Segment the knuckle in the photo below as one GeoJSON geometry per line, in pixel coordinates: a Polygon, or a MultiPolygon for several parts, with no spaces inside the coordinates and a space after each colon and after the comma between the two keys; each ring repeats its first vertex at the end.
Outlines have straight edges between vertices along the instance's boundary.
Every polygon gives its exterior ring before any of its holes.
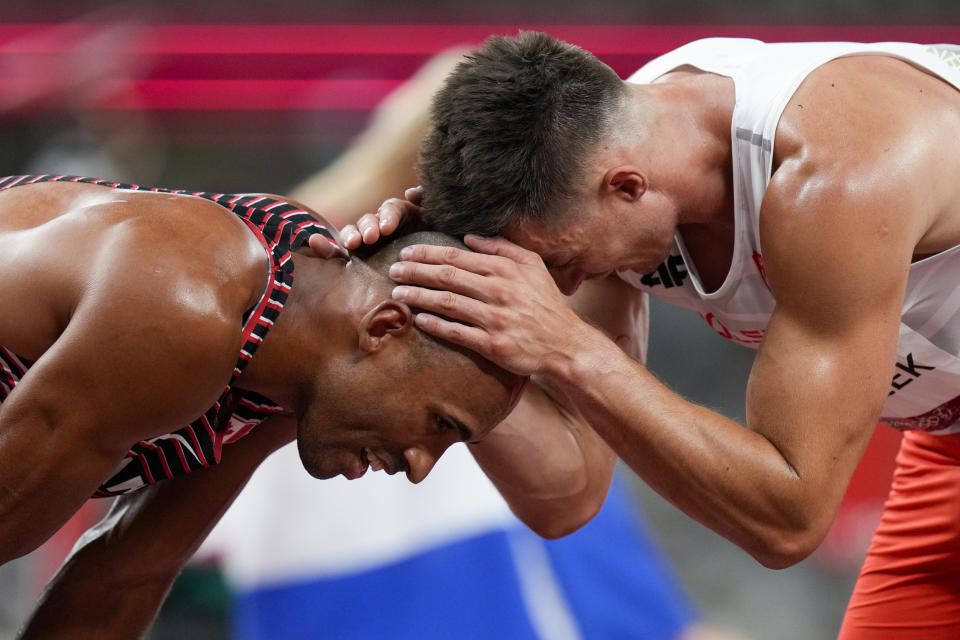
{"type": "Polygon", "coordinates": [[[452,285],[456,280],[457,274],[457,270],[455,267],[448,265],[443,265],[439,271],[438,278],[439,283],[443,285],[452,285]]]}
{"type": "Polygon", "coordinates": [[[502,357],[508,354],[509,348],[509,342],[501,336],[493,336],[489,341],[489,349],[492,354],[498,357],[502,357]]]}
{"type": "Polygon", "coordinates": [[[445,247],[442,251],[441,256],[444,261],[452,261],[456,259],[459,254],[459,249],[452,247],[445,247]]]}
{"type": "Polygon", "coordinates": [[[502,309],[494,308],[489,315],[489,322],[492,327],[499,329],[509,326],[508,313],[502,309]]]}
{"type": "Polygon", "coordinates": [[[501,282],[495,280],[488,285],[490,294],[495,300],[502,301],[508,297],[507,294],[510,290],[509,288],[504,286],[501,282]]]}
{"type": "Polygon", "coordinates": [[[443,292],[440,296],[438,301],[440,308],[445,311],[449,311],[456,308],[456,295],[450,292],[443,292]]]}

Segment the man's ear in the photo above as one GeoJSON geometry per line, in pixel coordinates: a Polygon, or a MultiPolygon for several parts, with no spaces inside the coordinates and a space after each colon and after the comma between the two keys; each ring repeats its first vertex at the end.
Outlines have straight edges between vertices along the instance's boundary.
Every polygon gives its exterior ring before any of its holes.
{"type": "Polygon", "coordinates": [[[647,180],[645,176],[635,165],[620,165],[607,170],[603,176],[600,187],[602,195],[614,195],[632,202],[640,199],[647,189],[647,180]]]}
{"type": "Polygon", "coordinates": [[[368,353],[376,352],[383,346],[386,338],[393,336],[398,337],[405,334],[413,328],[413,314],[409,307],[404,303],[388,299],[382,301],[372,308],[361,318],[358,328],[358,345],[361,350],[368,353]]]}

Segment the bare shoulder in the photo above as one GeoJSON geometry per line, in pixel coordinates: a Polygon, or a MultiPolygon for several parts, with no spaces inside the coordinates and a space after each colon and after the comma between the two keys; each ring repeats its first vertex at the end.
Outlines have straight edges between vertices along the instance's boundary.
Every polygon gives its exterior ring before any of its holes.
{"type": "Polygon", "coordinates": [[[0,286],[0,305],[9,312],[0,315],[0,344],[35,362],[11,395],[25,407],[40,407],[47,411],[69,411],[71,423],[114,445],[156,435],[194,419],[216,400],[230,379],[241,346],[243,315],[265,291],[269,261],[265,250],[242,222],[218,205],[198,198],[137,192],[78,190],[72,193],[47,191],[34,202],[44,213],[30,223],[0,231],[0,241],[19,258],[3,264],[14,272],[0,286]]]}
{"type": "MultiPolygon", "coordinates": [[[[914,257],[960,244],[960,182],[951,177],[960,174],[960,157],[949,149],[960,134],[960,91],[902,60],[876,55],[836,59],[818,68],[805,79],[784,109],[776,134],[773,176],[764,198],[760,222],[765,261],[794,261],[805,268],[820,255],[825,268],[842,260],[859,262],[847,265],[847,273],[874,270],[874,260],[905,271],[914,257]]],[[[870,284],[851,280],[851,286],[870,284]]]]}
{"type": "Polygon", "coordinates": [[[788,197],[807,195],[832,201],[869,203],[865,208],[870,222],[870,212],[889,212],[899,219],[873,218],[891,232],[897,231],[914,243],[914,256],[935,253],[960,243],[960,182],[952,177],[960,174],[960,155],[955,152],[955,142],[960,136],[960,91],[939,78],[904,61],[886,56],[870,55],[836,59],[814,70],[802,83],[784,109],[777,129],[771,197],[784,186],[788,197]]]}
{"type": "MultiPolygon", "coordinates": [[[[126,201],[108,204],[112,209],[107,215],[117,215],[116,223],[111,224],[101,240],[100,250],[126,265],[126,272],[138,284],[135,278],[144,278],[153,285],[181,292],[193,289],[206,292],[207,304],[226,306],[221,311],[232,313],[238,310],[242,313],[255,303],[263,291],[266,284],[269,261],[265,247],[238,217],[220,205],[202,198],[184,195],[125,192],[126,201]]],[[[203,310],[203,300],[193,300],[199,307],[197,311],[203,310]]]]}
{"type": "Polygon", "coordinates": [[[93,306],[114,314],[122,306],[124,315],[163,311],[164,316],[217,319],[239,327],[243,312],[254,304],[266,285],[268,258],[262,246],[239,219],[215,203],[189,196],[112,190],[91,185],[48,184],[11,189],[0,202],[0,249],[0,264],[10,277],[0,286],[0,301],[6,309],[16,309],[0,320],[0,343],[28,358],[37,359],[64,331],[78,309],[93,306]],[[33,212],[26,217],[15,214],[25,209],[33,212]]]}

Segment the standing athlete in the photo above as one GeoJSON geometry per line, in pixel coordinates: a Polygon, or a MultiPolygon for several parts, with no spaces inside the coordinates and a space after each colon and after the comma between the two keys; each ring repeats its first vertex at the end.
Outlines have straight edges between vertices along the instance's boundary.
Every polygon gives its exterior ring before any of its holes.
{"type": "MultiPolygon", "coordinates": [[[[493,38],[454,71],[434,101],[433,131],[422,149],[423,214],[438,230],[467,235],[467,244],[489,256],[429,247],[408,247],[390,277],[409,285],[394,289],[394,298],[433,312],[416,316],[424,330],[473,349],[515,373],[539,375],[559,387],[613,449],[648,483],[688,514],[738,544],[768,567],[786,567],[807,556],[823,540],[878,419],[906,431],[889,500],[848,610],[842,638],[955,638],[960,625],[960,298],[956,285],[960,270],[960,56],[948,46],[835,43],[767,44],[755,40],[713,39],[691,43],[649,63],[624,82],[594,56],[542,34],[529,32],[514,38],[493,38]],[[667,389],[599,332],[565,309],[560,292],[572,293],[584,279],[612,275],[643,291],[692,309],[727,339],[759,350],[748,384],[746,426],[686,401],[667,389]]],[[[393,203],[360,224],[367,241],[419,209],[414,203],[393,203]]],[[[359,232],[344,235],[348,247],[360,243],[359,232]]]]}

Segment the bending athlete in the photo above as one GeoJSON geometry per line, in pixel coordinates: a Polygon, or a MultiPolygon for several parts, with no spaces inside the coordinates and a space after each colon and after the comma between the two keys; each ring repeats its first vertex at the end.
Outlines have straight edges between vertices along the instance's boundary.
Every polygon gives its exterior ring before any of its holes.
{"type": "MultiPolygon", "coordinates": [[[[955,284],[960,264],[960,153],[960,56],[948,46],[834,43],[766,44],[755,40],[715,39],[694,42],[649,63],[625,82],[592,55],[542,34],[527,32],[516,38],[493,38],[452,74],[434,102],[433,131],[422,149],[423,214],[435,228],[460,235],[483,256],[445,248],[408,247],[390,273],[399,283],[394,298],[433,312],[416,316],[419,328],[472,349],[515,373],[541,376],[557,386],[621,458],[666,498],[770,567],[786,567],[807,556],[823,540],[878,418],[906,431],[890,499],[850,605],[842,637],[953,638],[960,627],[960,409],[960,317],[955,284]],[[565,309],[560,292],[572,293],[584,279],[614,274],[637,289],[698,311],[722,336],[759,351],[747,387],[747,425],[742,425],[674,395],[606,337],[565,309]]],[[[348,248],[390,231],[400,217],[419,213],[417,203],[392,202],[342,236],[348,248]]]]}
{"type": "Polygon", "coordinates": [[[403,245],[416,239],[449,244],[439,233],[401,238],[364,259],[344,257],[331,227],[300,205],[271,196],[171,192],[62,176],[19,176],[0,180],[0,307],[0,547],[4,562],[38,547],[90,496],[119,496],[105,520],[86,533],[46,591],[23,637],[135,637],[148,626],[173,579],[256,467],[272,451],[296,437],[303,465],[314,477],[359,477],[369,468],[403,473],[418,483],[450,444],[464,440],[518,515],[544,534],[558,535],[584,524],[600,507],[614,459],[605,446],[589,447],[594,436],[567,412],[561,438],[550,423],[528,425],[516,421],[561,410],[543,393],[528,392],[509,420],[490,436],[521,396],[524,380],[465,350],[431,339],[414,328],[410,306],[391,299],[386,271],[403,245]],[[589,476],[576,472],[578,456],[594,452],[607,462],[590,462],[589,476]],[[552,446],[557,455],[531,464],[528,451],[552,446]]]}

